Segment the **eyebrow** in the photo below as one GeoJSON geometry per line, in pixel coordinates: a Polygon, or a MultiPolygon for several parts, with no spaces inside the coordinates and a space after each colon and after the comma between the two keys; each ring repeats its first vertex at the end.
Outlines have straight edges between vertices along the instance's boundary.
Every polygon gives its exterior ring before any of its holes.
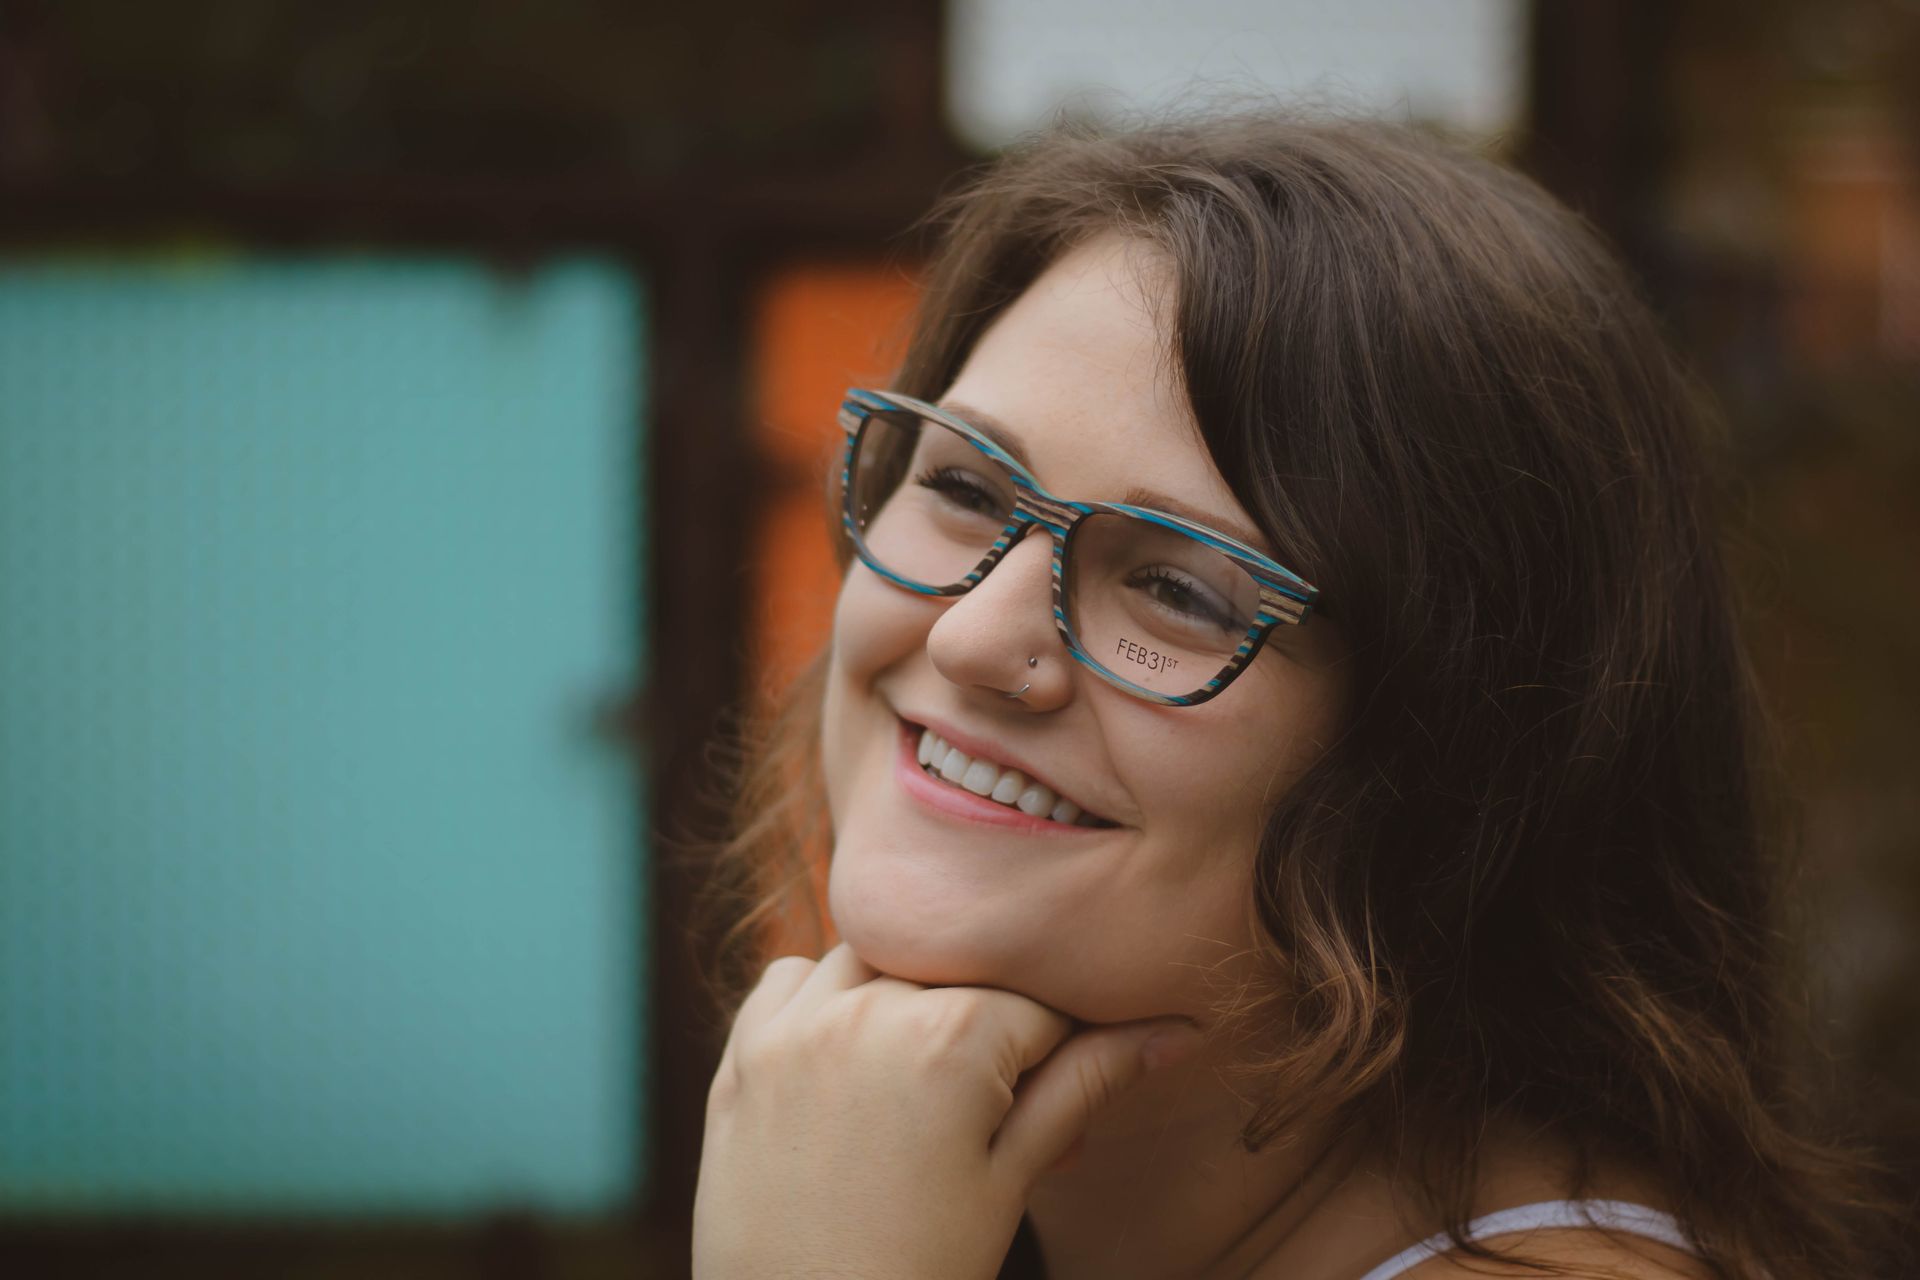
{"type": "Polygon", "coordinates": [[[961,419],[989,438],[1030,472],[1034,469],[1030,456],[1021,442],[1000,420],[984,411],[964,404],[948,402],[935,405],[941,410],[961,419]]]}
{"type": "Polygon", "coordinates": [[[1120,505],[1140,506],[1176,515],[1231,538],[1252,548],[1271,558],[1273,554],[1262,535],[1249,527],[1188,504],[1178,499],[1150,489],[1136,487],[1128,490],[1120,500],[1120,505]]]}
{"type": "MultiPolygon", "coordinates": [[[[1152,489],[1138,486],[1129,489],[1118,501],[1119,505],[1140,506],[1178,516],[1230,537],[1272,558],[1273,554],[1264,537],[1248,526],[1197,507],[1152,489]]],[[[1018,437],[1001,421],[991,414],[964,404],[948,402],[936,406],[968,423],[1004,450],[1030,472],[1035,470],[1028,453],[1018,437]]]]}

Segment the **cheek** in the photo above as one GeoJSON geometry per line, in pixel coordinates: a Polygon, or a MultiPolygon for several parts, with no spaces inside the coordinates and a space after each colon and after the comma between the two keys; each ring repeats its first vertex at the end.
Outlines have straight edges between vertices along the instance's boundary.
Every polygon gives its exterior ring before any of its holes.
{"type": "Polygon", "coordinates": [[[1107,725],[1108,742],[1127,745],[1126,758],[1118,761],[1155,837],[1190,849],[1196,865],[1214,866],[1224,859],[1245,870],[1267,821],[1302,773],[1323,755],[1340,722],[1338,689],[1296,664],[1277,660],[1249,671],[1226,694],[1210,703],[1169,713],[1122,707],[1125,717],[1139,716],[1139,724],[1116,722],[1107,725]]]}
{"type": "Polygon", "coordinates": [[[857,562],[849,570],[836,600],[832,638],[834,671],[857,686],[923,648],[928,630],[938,608],[883,582],[857,562]]]}
{"type": "MultiPolygon", "coordinates": [[[[935,611],[924,603],[880,581],[856,561],[843,581],[834,612],[820,748],[830,812],[836,820],[846,812],[845,803],[864,751],[875,750],[874,739],[882,730],[891,735],[892,719],[880,714],[874,682],[879,676],[924,651],[925,636],[935,611]]],[[[891,737],[884,745],[891,750],[891,737]]]]}

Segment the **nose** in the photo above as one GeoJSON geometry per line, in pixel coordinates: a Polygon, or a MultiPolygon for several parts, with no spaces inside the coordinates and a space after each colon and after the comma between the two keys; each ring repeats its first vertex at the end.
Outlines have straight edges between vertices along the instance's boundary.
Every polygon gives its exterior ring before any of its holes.
{"type": "Polygon", "coordinates": [[[933,667],[954,684],[986,694],[1005,695],[1029,686],[1019,702],[1031,710],[1051,709],[1062,704],[1071,694],[1071,658],[1053,622],[1052,541],[1043,525],[1029,526],[987,574],[969,592],[954,599],[929,629],[925,644],[933,667]],[[1038,665],[1028,666],[1029,657],[1039,657],[1038,665]]]}

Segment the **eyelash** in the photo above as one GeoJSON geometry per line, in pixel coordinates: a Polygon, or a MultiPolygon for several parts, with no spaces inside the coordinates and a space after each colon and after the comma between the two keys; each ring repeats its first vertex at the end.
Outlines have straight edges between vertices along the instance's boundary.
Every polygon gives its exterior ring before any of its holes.
{"type": "MultiPolygon", "coordinates": [[[[1180,577],[1156,567],[1143,573],[1138,580],[1149,583],[1158,581],[1167,583],[1198,601],[1204,602],[1210,594],[1190,579],[1180,577]]],[[[1224,631],[1234,630],[1239,625],[1229,620],[1223,620],[1217,611],[1204,607],[1200,612],[1187,614],[1194,617],[1203,617],[1224,631]]],[[[1185,612],[1170,604],[1156,601],[1161,607],[1176,612],[1185,612]]]]}
{"type": "MultiPolygon", "coordinates": [[[[962,490],[987,509],[976,514],[994,513],[999,501],[997,496],[973,480],[967,472],[950,464],[931,468],[915,477],[914,484],[952,498],[951,490],[942,485],[962,490]]],[[[1136,580],[1142,583],[1163,582],[1202,603],[1212,595],[1192,580],[1175,575],[1160,567],[1147,571],[1136,580]]],[[[1218,610],[1204,607],[1197,612],[1185,611],[1163,601],[1155,601],[1156,605],[1173,613],[1203,619],[1224,631],[1244,630],[1247,625],[1222,617],[1218,610]]]]}
{"type": "Polygon", "coordinates": [[[943,493],[939,482],[944,481],[966,491],[990,509],[998,502],[995,495],[972,480],[960,469],[950,466],[942,466],[923,473],[914,480],[917,485],[943,493]]]}

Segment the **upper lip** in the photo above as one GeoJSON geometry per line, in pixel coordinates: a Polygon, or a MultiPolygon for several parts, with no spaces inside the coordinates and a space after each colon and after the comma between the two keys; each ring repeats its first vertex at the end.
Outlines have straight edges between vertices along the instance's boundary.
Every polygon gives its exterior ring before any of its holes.
{"type": "Polygon", "coordinates": [[[985,757],[988,761],[1016,768],[1031,781],[1047,787],[1057,798],[1069,800],[1090,816],[1111,822],[1105,815],[1084,805],[1079,799],[1061,787],[1048,775],[1032,767],[1029,760],[998,743],[957,728],[937,718],[900,710],[901,719],[926,728],[973,760],[985,757]]]}

